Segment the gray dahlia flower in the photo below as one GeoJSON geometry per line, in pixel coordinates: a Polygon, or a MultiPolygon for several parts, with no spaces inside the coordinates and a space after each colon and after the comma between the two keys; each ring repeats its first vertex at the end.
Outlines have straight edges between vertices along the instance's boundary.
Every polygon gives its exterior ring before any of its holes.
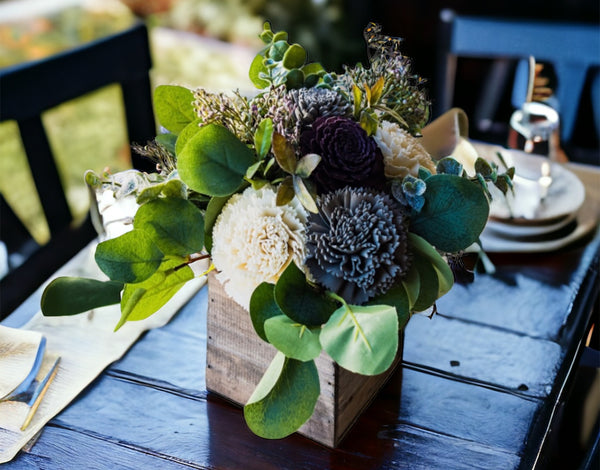
{"type": "Polygon", "coordinates": [[[312,278],[318,283],[339,295],[351,304],[360,305],[378,294],[387,292],[397,279],[407,272],[409,263],[407,248],[408,216],[390,197],[383,193],[373,192],[363,188],[344,188],[319,198],[319,214],[311,214],[308,219],[305,264],[312,278]]]}
{"type": "Polygon", "coordinates": [[[323,116],[349,116],[351,112],[351,107],[349,101],[340,94],[332,90],[323,88],[303,88],[290,91],[287,98],[293,110],[295,118],[301,127],[311,124],[317,118],[323,116]]]}

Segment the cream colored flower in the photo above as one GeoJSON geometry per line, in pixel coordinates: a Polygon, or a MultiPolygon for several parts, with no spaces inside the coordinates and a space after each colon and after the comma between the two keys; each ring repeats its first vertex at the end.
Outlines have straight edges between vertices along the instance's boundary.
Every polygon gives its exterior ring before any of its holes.
{"type": "Polygon", "coordinates": [[[418,140],[406,131],[401,128],[398,124],[387,121],[381,121],[374,138],[382,152],[384,159],[384,168],[385,176],[389,178],[402,178],[409,174],[416,177],[418,176],[418,171],[421,166],[435,173],[435,165],[430,156],[418,140]]]}
{"type": "Polygon", "coordinates": [[[264,187],[259,190],[248,188],[243,193],[232,196],[219,216],[213,230],[213,242],[212,257],[214,265],[219,272],[216,277],[223,283],[226,293],[238,303],[248,310],[251,294],[261,282],[275,283],[290,262],[295,261],[298,266],[302,266],[304,256],[306,211],[295,198],[291,203],[281,206],[276,206],[276,192],[270,187],[264,187]]]}

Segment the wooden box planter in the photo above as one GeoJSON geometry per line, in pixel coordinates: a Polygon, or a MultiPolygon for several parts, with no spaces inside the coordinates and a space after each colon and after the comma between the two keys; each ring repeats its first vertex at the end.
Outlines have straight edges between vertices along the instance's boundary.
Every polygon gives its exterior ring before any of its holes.
{"type": "MultiPolygon", "coordinates": [[[[206,386],[208,390],[242,406],[246,403],[275,355],[276,349],[271,345],[263,341],[255,332],[248,312],[228,297],[219,281],[211,274],[208,280],[209,297],[207,321],[207,355],[206,386]]],[[[377,376],[364,376],[350,372],[338,366],[326,353],[322,352],[315,362],[318,370],[321,392],[312,417],[299,429],[299,433],[315,441],[330,447],[336,447],[362,412],[369,404],[396,368],[402,357],[403,333],[401,333],[398,354],[392,366],[384,373],[377,376]]]]}

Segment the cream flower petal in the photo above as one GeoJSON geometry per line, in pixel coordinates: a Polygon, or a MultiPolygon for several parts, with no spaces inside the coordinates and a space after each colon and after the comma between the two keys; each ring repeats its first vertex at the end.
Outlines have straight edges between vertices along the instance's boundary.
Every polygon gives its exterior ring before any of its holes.
{"type": "Polygon", "coordinates": [[[213,242],[212,257],[214,265],[219,272],[217,278],[223,283],[226,293],[239,304],[247,309],[252,292],[262,282],[276,283],[281,274],[292,261],[301,267],[304,259],[305,229],[307,213],[295,198],[291,203],[281,206],[276,206],[276,191],[270,187],[265,187],[258,190],[249,187],[243,193],[232,196],[218,218],[213,230],[213,242]]]}
{"type": "Polygon", "coordinates": [[[409,174],[418,178],[419,167],[423,167],[435,173],[435,165],[430,156],[418,140],[409,133],[401,128],[398,124],[387,121],[381,121],[374,138],[382,153],[384,158],[384,166],[385,176],[389,178],[403,178],[409,174]]]}

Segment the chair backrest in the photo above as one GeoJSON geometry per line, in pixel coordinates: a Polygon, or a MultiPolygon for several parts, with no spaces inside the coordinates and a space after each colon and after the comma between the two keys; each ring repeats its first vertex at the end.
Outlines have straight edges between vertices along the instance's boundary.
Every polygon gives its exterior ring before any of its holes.
{"type": "Polygon", "coordinates": [[[438,101],[436,115],[452,107],[457,60],[458,57],[485,58],[504,60],[511,59],[522,60],[531,55],[538,61],[552,64],[557,81],[555,95],[558,99],[561,122],[561,139],[567,143],[573,135],[584,85],[591,70],[600,66],[600,26],[589,24],[515,20],[455,15],[451,10],[442,10],[441,17],[444,38],[441,43],[444,50],[441,62],[443,70],[439,74],[438,101]]]}
{"type": "MultiPolygon", "coordinates": [[[[151,57],[147,29],[141,21],[126,30],[43,59],[0,69],[0,121],[13,120],[17,122],[32,176],[50,232],[50,242],[39,249],[22,264],[0,280],[0,318],[7,314],[39,286],[43,281],[94,237],[95,233],[88,218],[83,226],[72,227],[73,219],[41,118],[43,112],[65,102],[111,84],[119,84],[121,88],[129,141],[144,144],[155,137],[156,129],[152,106],[150,81],[151,57]]],[[[31,246],[30,239],[23,239],[23,227],[7,204],[5,198],[1,197],[2,220],[0,224],[1,239],[6,243],[9,251],[17,252],[31,246]]],[[[132,166],[142,170],[152,170],[150,162],[135,154],[132,157],[132,166]]]]}

